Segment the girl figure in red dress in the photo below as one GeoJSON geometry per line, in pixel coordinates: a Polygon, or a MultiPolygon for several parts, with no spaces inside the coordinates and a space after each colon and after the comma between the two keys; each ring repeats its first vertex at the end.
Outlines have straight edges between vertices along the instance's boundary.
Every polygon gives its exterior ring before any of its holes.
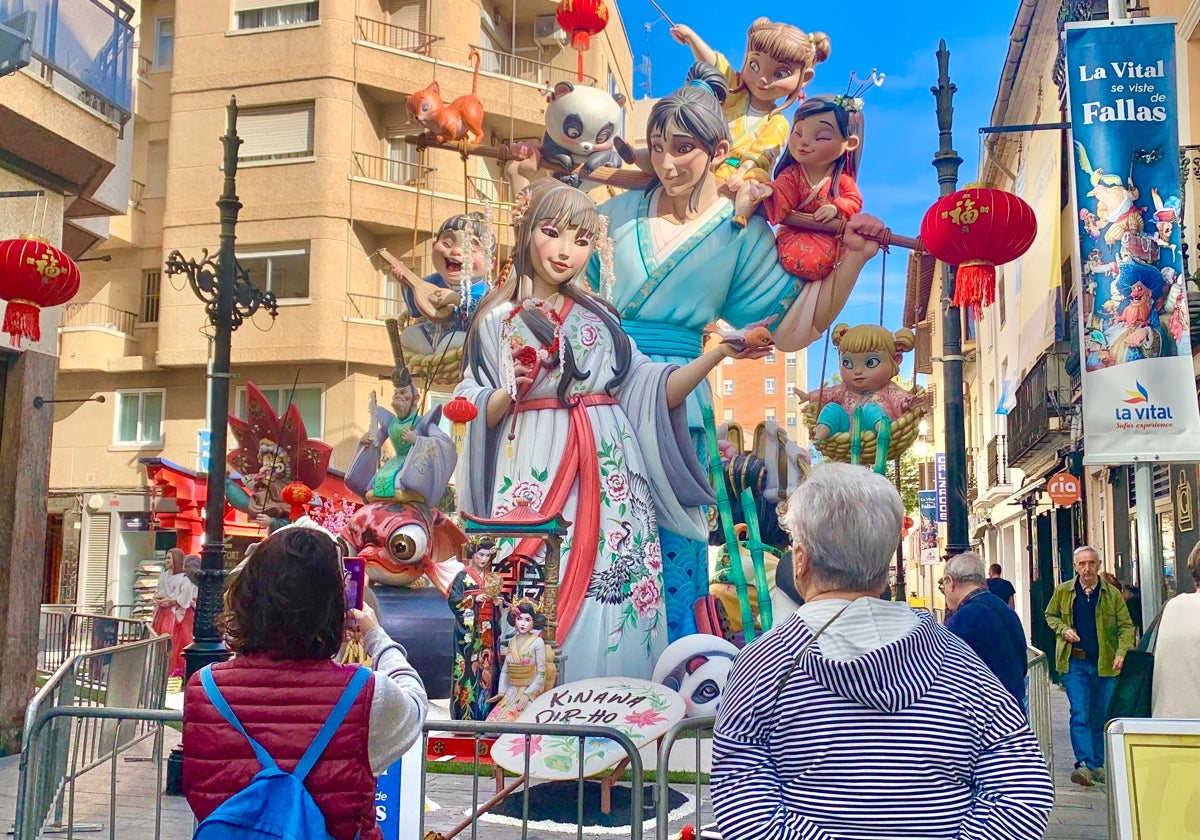
{"type": "Polygon", "coordinates": [[[846,219],[862,210],[863,202],[855,182],[862,148],[863,123],[860,97],[823,95],[809,98],[796,109],[786,149],[776,167],[774,179],[769,186],[734,176],[726,184],[736,190],[734,223],[742,225],[761,203],[769,221],[778,226],[776,241],[779,263],[789,274],[808,281],[824,280],[838,264],[841,250],[837,235],[799,230],[782,224],[791,211],[811,214],[816,221],[827,222],[846,219]]]}

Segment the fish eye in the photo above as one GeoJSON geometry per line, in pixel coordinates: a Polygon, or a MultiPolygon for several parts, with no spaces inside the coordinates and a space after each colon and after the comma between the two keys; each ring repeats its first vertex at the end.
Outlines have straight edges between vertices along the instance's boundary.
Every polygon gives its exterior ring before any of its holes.
{"type": "Polygon", "coordinates": [[[402,525],[388,537],[388,550],[398,561],[407,562],[420,558],[424,555],[428,541],[428,536],[424,528],[416,524],[402,525]]]}

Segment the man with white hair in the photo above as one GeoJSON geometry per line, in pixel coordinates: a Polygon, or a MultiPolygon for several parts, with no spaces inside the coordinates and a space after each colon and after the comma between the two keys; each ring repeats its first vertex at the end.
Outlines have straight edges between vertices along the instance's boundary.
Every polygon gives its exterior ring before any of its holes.
{"type": "Polygon", "coordinates": [[[987,588],[983,559],[977,553],[968,551],[951,557],[946,563],[943,577],[939,584],[949,608],[954,611],[946,623],[947,629],[964,640],[1020,704],[1024,707],[1026,694],[1027,646],[1023,627],[1014,611],[987,588]]]}
{"type": "Polygon", "coordinates": [[[797,613],[740,653],[731,672],[714,732],[712,792],[714,809],[724,840],[830,840],[841,837],[877,840],[919,835],[925,840],[977,837],[1034,840],[1043,837],[1054,793],[1044,759],[1016,701],[959,638],[903,603],[879,600],[905,515],[899,496],[887,479],[861,466],[829,464],[817,469],[789,500],[784,522],[793,540],[796,586],[806,602],[797,613]]]}

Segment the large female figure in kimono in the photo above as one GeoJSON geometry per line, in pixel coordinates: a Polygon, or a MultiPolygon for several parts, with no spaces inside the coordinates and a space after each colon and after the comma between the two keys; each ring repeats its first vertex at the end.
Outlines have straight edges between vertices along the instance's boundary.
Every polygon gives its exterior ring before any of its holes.
{"type": "MultiPolygon", "coordinates": [[[[557,638],[566,657],[564,680],[614,675],[650,678],[655,661],[667,644],[658,525],[700,540],[707,529],[701,506],[712,502],[711,490],[695,454],[682,408],[687,396],[721,360],[735,356],[761,358],[767,351],[738,351],[724,343],[682,367],[652,362],[629,340],[612,308],[574,281],[583,273],[599,226],[597,208],[585,194],[549,178],[533,184],[518,197],[512,214],[516,232],[513,270],[498,289],[482,300],[467,338],[463,381],[455,392],[476,404],[480,417],[469,426],[456,484],[464,511],[477,516],[495,516],[524,503],[546,515],[560,514],[573,525],[563,543],[557,611],[557,638]]],[[[533,553],[537,545],[516,547],[516,551],[533,553]]]]}
{"type": "MultiPolygon", "coordinates": [[[[703,328],[720,318],[739,328],[761,321],[768,322],[779,350],[799,351],[821,335],[842,309],[864,264],[879,250],[860,235],[882,232],[884,225],[876,218],[859,214],[849,218],[842,239],[842,260],[823,283],[811,284],[790,275],[778,264],[774,237],[768,224],[759,216],[751,217],[744,228],[733,224],[733,202],[719,192],[712,170],[726,161],[730,148],[729,124],[721,106],[727,91],[725,77],[713,66],[699,62],[692,67],[685,86],[657,102],[649,115],[647,133],[655,179],[645,191],[630,191],[604,202],[599,211],[609,219],[608,231],[614,242],[612,289],[604,288],[599,258],[593,256],[587,273],[590,284],[612,302],[639,348],[654,360],[683,365],[701,355],[703,328]]],[[[667,607],[672,639],[697,631],[692,606],[708,592],[706,544],[688,540],[668,529],[662,536],[667,585],[667,607]]],[[[709,385],[703,382],[688,401],[688,419],[702,463],[708,463],[701,407],[712,407],[709,385]]]]}

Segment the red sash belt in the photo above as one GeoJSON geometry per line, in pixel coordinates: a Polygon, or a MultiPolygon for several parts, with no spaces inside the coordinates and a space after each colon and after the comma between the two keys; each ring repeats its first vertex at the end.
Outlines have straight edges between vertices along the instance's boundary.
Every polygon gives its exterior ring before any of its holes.
{"type": "MultiPolygon", "coordinates": [[[[562,458],[540,509],[544,515],[561,514],[577,477],[579,484],[578,500],[570,547],[570,561],[565,575],[560,583],[557,617],[556,639],[561,643],[569,631],[583,602],[595,563],[600,533],[600,473],[595,439],[586,409],[591,406],[614,405],[619,401],[606,394],[587,394],[574,399],[565,407],[556,397],[521,401],[514,406],[517,413],[542,410],[565,410],[569,412],[569,430],[562,458]]],[[[541,539],[527,538],[517,542],[514,553],[533,558],[542,547],[541,539]]]]}

